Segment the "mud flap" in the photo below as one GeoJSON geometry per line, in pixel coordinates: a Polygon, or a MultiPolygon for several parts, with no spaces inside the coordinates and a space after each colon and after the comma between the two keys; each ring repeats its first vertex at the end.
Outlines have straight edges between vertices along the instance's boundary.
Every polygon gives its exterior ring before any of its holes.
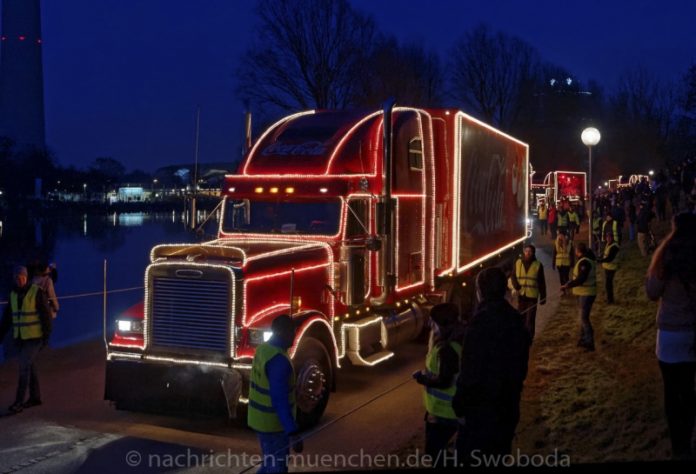
{"type": "Polygon", "coordinates": [[[223,373],[220,379],[220,383],[226,402],[228,419],[235,419],[237,414],[237,405],[241,395],[242,384],[240,375],[236,372],[230,373],[223,373]]]}

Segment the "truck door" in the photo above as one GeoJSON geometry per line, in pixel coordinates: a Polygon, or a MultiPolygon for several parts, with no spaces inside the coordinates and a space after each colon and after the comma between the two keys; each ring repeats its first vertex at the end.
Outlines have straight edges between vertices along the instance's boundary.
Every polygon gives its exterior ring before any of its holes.
{"type": "Polygon", "coordinates": [[[402,291],[423,284],[425,280],[425,223],[426,203],[425,159],[420,125],[417,113],[411,112],[400,116],[395,127],[394,170],[394,190],[393,194],[396,199],[395,263],[396,279],[396,291],[402,291]]]}
{"type": "Polygon", "coordinates": [[[342,272],[342,280],[346,282],[345,290],[346,304],[350,306],[361,305],[369,296],[371,288],[372,266],[371,252],[366,249],[366,242],[371,232],[371,209],[372,203],[368,197],[350,197],[347,202],[346,225],[345,236],[341,254],[342,272]]]}

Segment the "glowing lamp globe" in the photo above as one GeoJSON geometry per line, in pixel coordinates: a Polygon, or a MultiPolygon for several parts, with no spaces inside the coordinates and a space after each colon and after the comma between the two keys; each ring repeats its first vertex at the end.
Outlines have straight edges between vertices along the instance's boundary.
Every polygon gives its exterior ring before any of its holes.
{"type": "Polygon", "coordinates": [[[600,131],[593,127],[589,127],[584,129],[581,135],[581,138],[584,145],[589,146],[594,146],[598,144],[601,138],[600,131]]]}

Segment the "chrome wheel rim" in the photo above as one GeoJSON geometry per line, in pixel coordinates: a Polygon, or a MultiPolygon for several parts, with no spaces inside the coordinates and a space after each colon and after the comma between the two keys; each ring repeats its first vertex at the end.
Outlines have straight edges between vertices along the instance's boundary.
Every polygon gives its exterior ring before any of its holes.
{"type": "Polygon", "coordinates": [[[321,401],[326,391],[326,376],[320,364],[314,360],[308,360],[302,367],[298,375],[296,383],[297,405],[301,412],[309,413],[314,410],[321,401]]]}

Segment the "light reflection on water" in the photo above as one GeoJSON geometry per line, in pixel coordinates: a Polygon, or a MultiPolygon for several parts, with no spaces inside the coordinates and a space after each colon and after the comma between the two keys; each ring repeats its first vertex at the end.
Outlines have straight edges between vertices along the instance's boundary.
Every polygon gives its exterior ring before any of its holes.
{"type": "MultiPolygon", "coordinates": [[[[104,284],[104,259],[107,263],[107,289],[113,290],[143,286],[144,271],[149,261],[149,251],[155,244],[193,242],[198,241],[193,232],[186,230],[186,219],[180,212],[155,214],[147,213],[96,215],[81,215],[69,217],[28,219],[11,227],[6,219],[4,233],[0,239],[0,301],[6,301],[11,283],[12,267],[38,257],[57,264],[58,280],[55,286],[61,308],[55,321],[50,345],[60,347],[102,335],[103,307],[101,294],[80,298],[61,300],[62,296],[101,292],[104,284]]],[[[107,295],[107,326],[112,332],[118,313],[143,300],[143,289],[107,295]]],[[[212,218],[205,229],[209,239],[217,224],[212,218]]]]}

